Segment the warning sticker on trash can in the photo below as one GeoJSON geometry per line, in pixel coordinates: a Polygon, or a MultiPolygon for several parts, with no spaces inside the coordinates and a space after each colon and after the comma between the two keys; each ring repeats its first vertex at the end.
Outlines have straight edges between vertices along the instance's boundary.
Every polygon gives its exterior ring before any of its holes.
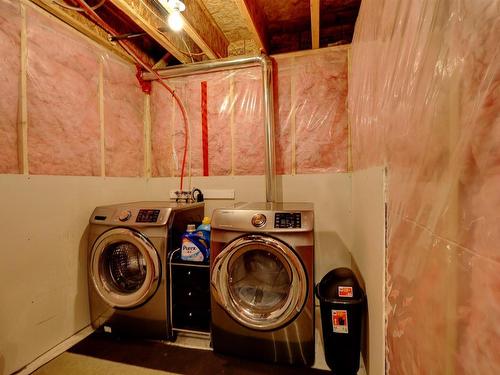
{"type": "Polygon", "coordinates": [[[338,333],[343,333],[347,334],[348,332],[348,322],[347,311],[345,310],[332,310],[332,314],[333,332],[338,333]]]}
{"type": "Polygon", "coordinates": [[[339,297],[345,297],[352,298],[353,296],[353,288],[350,286],[338,286],[338,293],[339,297]]]}

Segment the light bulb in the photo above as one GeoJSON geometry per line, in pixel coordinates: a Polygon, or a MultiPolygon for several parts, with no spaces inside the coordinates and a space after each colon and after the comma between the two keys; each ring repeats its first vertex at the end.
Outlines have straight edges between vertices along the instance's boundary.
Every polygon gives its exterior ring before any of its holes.
{"type": "Polygon", "coordinates": [[[171,13],[170,13],[168,17],[168,24],[170,28],[170,29],[176,32],[182,30],[184,24],[183,19],[179,11],[175,11],[171,13]]]}

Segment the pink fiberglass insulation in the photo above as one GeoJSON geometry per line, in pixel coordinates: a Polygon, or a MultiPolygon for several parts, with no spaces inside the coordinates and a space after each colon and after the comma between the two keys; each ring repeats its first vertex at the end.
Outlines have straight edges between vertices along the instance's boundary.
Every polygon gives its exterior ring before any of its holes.
{"type": "Polygon", "coordinates": [[[173,144],[172,139],[173,129],[174,101],[172,95],[169,94],[166,89],[156,82],[153,82],[151,97],[151,131],[152,153],[152,175],[156,177],[163,176],[172,176],[172,154],[173,144]]]}
{"type": "Polygon", "coordinates": [[[318,54],[296,57],[295,62],[294,77],[296,88],[294,104],[296,113],[296,135],[297,173],[347,172],[347,145],[348,131],[346,106],[347,92],[347,48],[340,48],[318,54]]]}
{"type": "MultiPolygon", "coordinates": [[[[197,76],[186,78],[180,78],[173,80],[168,80],[167,83],[173,88],[179,96],[186,110],[189,126],[188,135],[189,133],[189,147],[186,160],[185,175],[189,175],[189,168],[191,171],[191,175],[196,176],[202,175],[202,152],[201,129],[201,94],[200,81],[197,76]]],[[[180,176],[181,172],[185,140],[185,129],[180,108],[176,103],[174,103],[172,128],[173,132],[173,176],[180,176]]],[[[169,95],[164,88],[165,95],[169,95]]]]}
{"type": "Polygon", "coordinates": [[[209,175],[219,176],[224,175],[230,175],[232,171],[232,149],[231,130],[232,112],[234,108],[234,101],[230,94],[230,85],[232,75],[224,72],[213,73],[204,77],[207,84],[207,90],[208,96],[207,100],[208,142],[209,175]]]}
{"type": "Polygon", "coordinates": [[[263,118],[262,86],[261,69],[258,67],[235,71],[234,76],[234,113],[233,136],[234,169],[233,172],[236,175],[264,175],[265,136],[263,118]]]}
{"type": "Polygon", "coordinates": [[[420,373],[491,374],[500,373],[500,326],[497,318],[500,314],[500,258],[498,254],[500,198],[498,191],[500,184],[500,83],[498,6],[494,3],[468,0],[457,4],[446,1],[408,2],[395,7],[392,2],[368,0],[362,3],[352,47],[349,100],[349,113],[352,130],[353,165],[356,170],[376,165],[387,165],[388,175],[387,367],[388,373],[401,375],[420,373]]]}
{"type": "MultiPolygon", "coordinates": [[[[185,140],[186,132],[180,108],[166,89],[155,83],[153,87],[152,102],[152,144],[153,176],[180,176],[182,167],[185,140]]],[[[200,109],[201,105],[200,82],[196,76],[189,78],[178,78],[165,81],[178,95],[186,110],[189,126],[188,134],[191,150],[188,146],[184,176],[188,176],[190,172],[190,159],[191,161],[191,175],[197,176],[202,175],[201,115],[200,109]]]]}
{"type": "Polygon", "coordinates": [[[64,175],[100,175],[99,161],[100,157],[99,141],[98,88],[99,67],[96,47],[68,27],[38,12],[28,9],[27,23],[28,41],[28,122],[29,170],[31,174],[64,175]]]}
{"type": "MultiPolygon", "coordinates": [[[[187,161],[191,160],[191,175],[196,176],[202,176],[203,174],[202,154],[201,99],[201,84],[197,76],[191,79],[187,79],[182,91],[181,98],[187,109],[188,117],[190,126],[189,131],[189,135],[190,149],[187,161]]],[[[179,155],[179,160],[181,160],[184,147],[184,141],[183,137],[176,137],[177,154],[179,155]]],[[[177,128],[183,128],[183,124],[180,111],[177,112],[179,114],[177,123],[175,124],[177,128]]],[[[181,175],[181,163],[179,164],[176,175],[181,175]]],[[[188,164],[186,164],[186,168],[188,168],[188,164]]]]}
{"type": "Polygon", "coordinates": [[[18,107],[19,93],[20,55],[20,39],[21,21],[19,3],[11,1],[0,0],[0,54],[2,57],[0,60],[0,73],[2,77],[2,95],[0,95],[0,173],[19,173],[18,159],[17,138],[18,107]]]}
{"type": "Polygon", "coordinates": [[[498,355],[500,346],[498,318],[500,295],[500,280],[497,263],[479,256],[465,252],[464,261],[460,265],[462,270],[466,271],[466,275],[460,274],[460,278],[465,278],[462,284],[468,283],[469,285],[459,291],[459,308],[457,312],[459,329],[457,334],[458,350],[454,358],[456,374],[498,374],[500,367],[500,359],[498,355]]]}
{"type": "MultiPolygon", "coordinates": [[[[208,149],[208,159],[209,175],[231,175],[231,116],[235,101],[230,96],[230,72],[204,74],[171,80],[169,82],[179,88],[177,92],[187,110],[190,127],[190,147],[191,173],[194,177],[203,175],[203,147],[208,149]],[[202,82],[206,82],[207,88],[207,105],[206,109],[208,134],[207,144],[203,146],[202,128],[202,103],[201,99],[202,87],[202,82]]],[[[180,165],[184,144],[184,133],[179,110],[176,105],[177,120],[175,124],[177,131],[175,139],[175,154],[179,161],[175,174],[180,176],[180,165]]],[[[188,169],[186,166],[186,175],[188,169]]]]}
{"type": "Polygon", "coordinates": [[[143,120],[144,96],[136,78],[134,66],[122,62],[115,58],[107,56],[103,59],[104,69],[104,118],[105,140],[105,171],[107,176],[144,176],[144,125],[143,120]]]}
{"type": "MultiPolygon", "coordinates": [[[[277,174],[343,172],[347,170],[347,113],[345,104],[347,92],[347,48],[337,47],[297,57],[282,55],[276,57],[275,72],[275,143],[277,174]]],[[[207,81],[208,158],[209,164],[209,175],[264,175],[265,137],[263,112],[261,67],[254,67],[239,70],[211,73],[166,80],[176,91],[185,105],[190,124],[191,158],[191,173],[195,176],[203,175],[203,156],[201,102],[201,82],[207,81]]],[[[155,84],[152,109],[153,129],[153,176],[180,175],[185,132],[178,107],[169,99],[170,95],[155,84]],[[173,136],[172,149],[165,141],[173,136]],[[161,107],[156,103],[165,102],[161,107]]]]}
{"type": "Polygon", "coordinates": [[[445,302],[450,292],[448,276],[444,271],[451,260],[456,262],[456,248],[449,242],[433,238],[424,228],[407,221],[400,221],[397,226],[397,230],[392,234],[391,243],[400,250],[392,253],[389,258],[388,283],[399,286],[389,290],[388,298],[392,301],[399,301],[392,313],[397,319],[388,320],[387,328],[392,340],[403,337],[399,342],[398,352],[390,351],[386,356],[390,364],[390,373],[412,374],[429,373],[441,374],[445,373],[446,362],[442,359],[448,354],[446,347],[448,324],[457,323],[447,318],[448,308],[445,302]],[[400,362],[398,356],[400,352],[408,355],[413,352],[412,361],[400,362]],[[400,274],[402,270],[411,275],[419,275],[419,277],[409,277],[400,274]],[[416,342],[423,340],[424,336],[426,340],[418,343],[418,352],[414,352],[416,342]],[[409,240],[412,241],[412,248],[407,250],[409,240]]]}
{"type": "Polygon", "coordinates": [[[292,163],[294,163],[292,155],[292,125],[295,121],[291,118],[295,116],[292,110],[292,86],[292,77],[295,67],[294,62],[294,58],[286,57],[276,58],[274,77],[275,91],[275,101],[278,105],[278,111],[275,115],[275,139],[276,137],[275,148],[276,174],[292,174],[292,163]]]}

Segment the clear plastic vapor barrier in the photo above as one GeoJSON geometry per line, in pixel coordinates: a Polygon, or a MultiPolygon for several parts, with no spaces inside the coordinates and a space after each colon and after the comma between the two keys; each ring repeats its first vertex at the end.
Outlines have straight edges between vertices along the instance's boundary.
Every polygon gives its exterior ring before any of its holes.
{"type": "MultiPolygon", "coordinates": [[[[21,173],[53,175],[118,176],[147,176],[150,170],[153,176],[177,176],[181,173],[185,136],[189,139],[186,175],[249,175],[264,174],[264,128],[261,72],[259,67],[170,79],[165,82],[176,90],[186,110],[189,126],[186,133],[180,109],[169,92],[154,82],[150,101],[146,100],[135,75],[135,66],[120,59],[71,28],[32,5],[14,0],[0,0],[0,53],[0,71],[4,77],[3,94],[0,98],[1,121],[0,126],[0,173],[21,173]],[[22,126],[26,123],[24,136],[22,126]]],[[[347,92],[347,47],[343,46],[302,53],[275,56],[275,123],[277,172],[283,174],[347,172],[347,155],[348,133],[346,104],[347,92]]]]}
{"type": "MultiPolygon", "coordinates": [[[[347,143],[348,135],[346,101],[347,95],[347,46],[332,48],[297,56],[274,55],[275,121],[277,174],[347,172],[347,143]]],[[[195,176],[206,175],[251,175],[264,174],[264,128],[261,68],[256,67],[204,74],[165,80],[174,89],[186,107],[189,123],[191,174],[195,176]]],[[[171,96],[155,82],[152,95],[152,118],[153,176],[173,176],[180,174],[185,132],[181,119],[181,113],[171,96]]]]}
{"type": "Polygon", "coordinates": [[[352,133],[353,168],[357,170],[386,164],[388,172],[388,194],[387,353],[386,362],[389,374],[497,374],[500,370],[500,326],[497,319],[500,314],[500,193],[500,43],[500,3],[496,1],[391,1],[363,0],[352,45],[349,81],[349,116],[352,133]]]}

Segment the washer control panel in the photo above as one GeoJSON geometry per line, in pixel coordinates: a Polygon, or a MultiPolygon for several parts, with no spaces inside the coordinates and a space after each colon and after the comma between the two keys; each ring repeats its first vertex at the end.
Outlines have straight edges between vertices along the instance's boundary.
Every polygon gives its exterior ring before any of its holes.
{"type": "Polygon", "coordinates": [[[157,222],[160,213],[160,209],[140,209],[137,216],[136,221],[138,223],[153,223],[157,222]]]}
{"type": "Polygon", "coordinates": [[[275,217],[274,226],[276,228],[301,228],[301,213],[290,213],[286,212],[288,213],[275,213],[275,217]]]}

